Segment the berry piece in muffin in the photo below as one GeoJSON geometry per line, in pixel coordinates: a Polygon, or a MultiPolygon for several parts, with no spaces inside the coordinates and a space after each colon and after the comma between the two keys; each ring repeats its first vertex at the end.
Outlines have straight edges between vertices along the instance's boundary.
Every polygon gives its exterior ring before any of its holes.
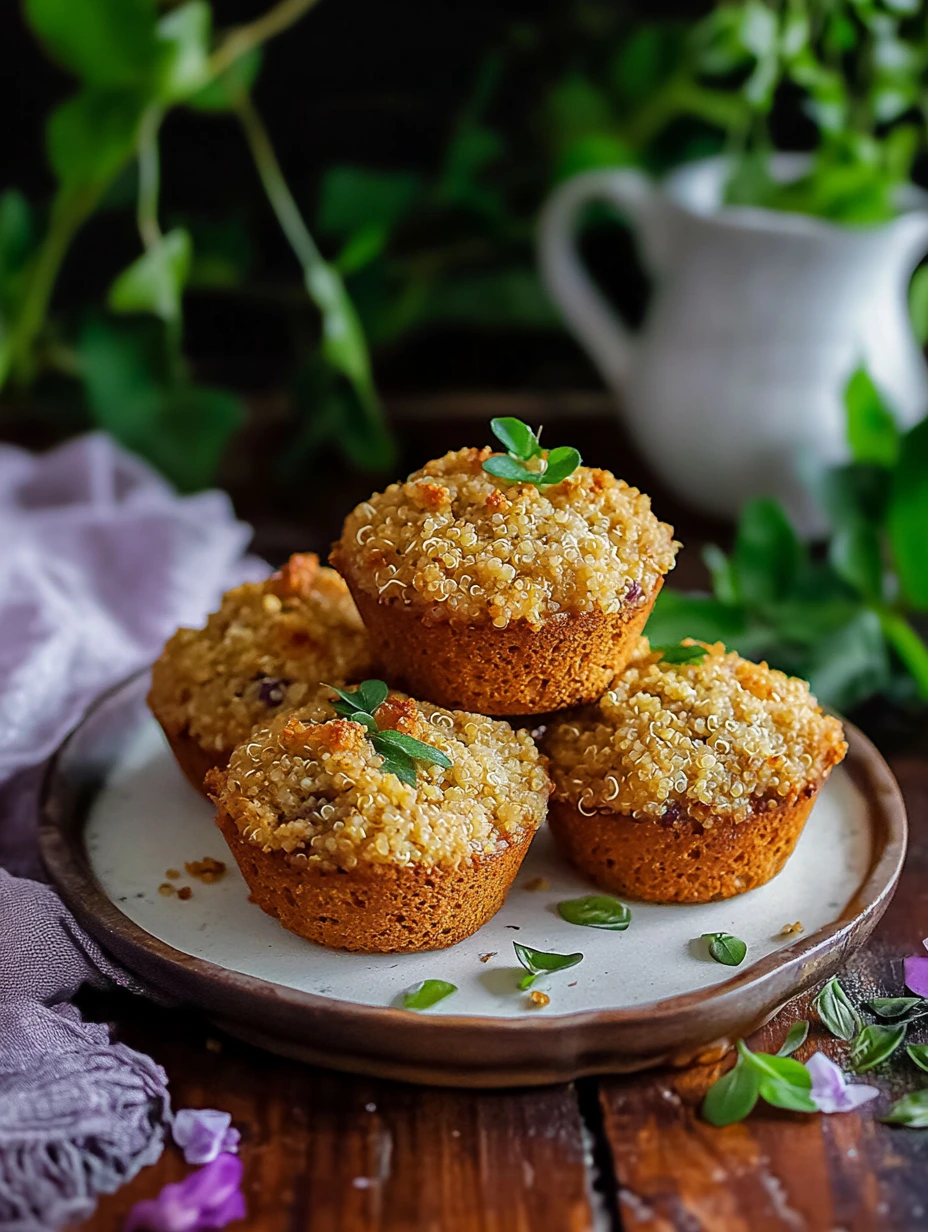
{"type": "Polygon", "coordinates": [[[247,583],[227,593],[203,629],[179,629],[169,640],[153,669],[149,706],[162,727],[181,767],[199,791],[208,768],[225,766],[233,749],[258,726],[265,726],[280,711],[308,704],[322,680],[338,682],[362,678],[371,668],[368,638],[345,583],[334,570],[320,566],[315,554],[293,555],[285,566],[262,583],[247,583]]]}
{"type": "Polygon", "coordinates": [[[606,471],[584,467],[573,449],[542,451],[533,433],[515,420],[494,421],[494,431],[506,437],[517,424],[526,441],[526,459],[474,448],[449,453],[355,507],[330,558],[347,581],[369,632],[375,652],[394,682],[438,704],[494,715],[539,714],[598,698],[628,658],[678,549],[671,529],[652,514],[649,498],[606,471]]]}
{"type": "Polygon", "coordinates": [[[287,929],[321,945],[361,952],[421,951],[447,947],[472,934],[499,909],[544,815],[551,787],[542,757],[528,734],[484,716],[448,711],[391,692],[382,683],[364,722],[338,715],[321,722],[299,713],[279,717],[234,751],[227,772],[211,771],[206,783],[217,806],[217,822],[257,903],[287,929]],[[392,760],[395,750],[405,751],[406,762],[392,760]]]}
{"type": "Polygon", "coordinates": [[[647,901],[702,902],[727,898],[763,884],[778,873],[793,851],[820,787],[847,750],[839,720],[823,714],[805,682],[727,652],[721,643],[705,648],[698,661],[669,663],[641,637],[635,657],[598,704],[555,719],[544,737],[555,786],[549,823],[567,859],[605,889],[647,901]]]}

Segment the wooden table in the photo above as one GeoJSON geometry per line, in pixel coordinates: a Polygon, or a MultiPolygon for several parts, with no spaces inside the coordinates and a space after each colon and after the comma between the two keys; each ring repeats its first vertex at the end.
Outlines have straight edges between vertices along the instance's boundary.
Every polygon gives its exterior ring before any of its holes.
{"type": "MultiPolygon", "coordinates": [[[[811,1117],[758,1108],[747,1121],[719,1131],[699,1119],[701,1095],[728,1064],[587,1080],[552,1088],[492,1092],[428,1089],[331,1073],[286,1061],[226,1038],[191,1010],[162,1010],[122,994],[92,994],[81,999],[85,1013],[113,1021],[118,1037],[153,1056],[169,1073],[173,1105],[227,1108],[241,1132],[249,1229],[273,1232],[579,1232],[899,1232],[928,1228],[928,1134],[879,1124],[890,1098],[918,1085],[916,1071],[900,1063],[875,1077],[887,1097],[853,1114],[811,1117]]],[[[911,850],[898,893],[867,949],[852,959],[842,980],[854,999],[902,993],[902,960],[928,932],[928,757],[884,749],[905,793],[911,824],[911,850]]],[[[119,1193],[104,1199],[84,1229],[116,1232],[131,1204],[188,1172],[177,1150],[172,1148],[119,1193]]],[[[630,479],[654,487],[613,426],[589,418],[555,433],[630,479]]],[[[332,492],[327,488],[297,535],[291,521],[271,512],[262,524],[258,547],[320,546],[332,529],[332,492]]],[[[486,432],[463,429],[458,418],[407,431],[409,466],[461,440],[482,439],[486,432]]],[[[774,1052],[793,1020],[811,1017],[809,996],[791,1004],[750,1043],[774,1052]]],[[[677,518],[678,535],[688,541],[704,539],[708,526],[655,500],[659,513],[677,518]]],[[[799,1060],[820,1048],[840,1061],[848,1049],[815,1024],[799,1060]]],[[[697,551],[682,555],[676,583],[690,586],[701,576],[697,551]]],[[[532,416],[530,404],[491,410],[532,416]]],[[[533,418],[556,418],[546,403],[533,418]]]]}

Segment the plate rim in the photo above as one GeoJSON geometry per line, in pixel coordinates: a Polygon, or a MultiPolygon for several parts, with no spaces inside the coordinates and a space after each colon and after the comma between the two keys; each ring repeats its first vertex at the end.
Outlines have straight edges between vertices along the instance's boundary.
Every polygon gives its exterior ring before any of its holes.
{"type": "Polygon", "coordinates": [[[545,1038],[590,1029],[639,1027],[671,1020],[713,1002],[724,1002],[795,968],[799,970],[836,949],[869,921],[871,929],[886,908],[899,879],[907,849],[907,815],[901,791],[884,757],[857,727],[841,718],[849,746],[844,765],[868,802],[868,822],[877,840],[870,867],[856,894],[835,921],[778,949],[720,984],[631,1007],[572,1011],[508,1018],[467,1014],[423,1014],[390,1006],[366,1005],[293,988],[227,968],[206,959],[195,957],[158,939],[124,914],[107,895],[94,875],[84,840],[86,815],[71,823],[59,814],[60,770],[74,740],[113,697],[138,686],[150,673],[146,667],[100,694],[87,708],[47,764],[40,791],[39,848],[50,879],[78,920],[106,949],[115,937],[120,951],[142,951],[177,977],[192,975],[201,981],[268,1003],[377,1029],[396,1027],[414,1044],[416,1037],[455,1036],[466,1030],[469,1037],[545,1038]]]}

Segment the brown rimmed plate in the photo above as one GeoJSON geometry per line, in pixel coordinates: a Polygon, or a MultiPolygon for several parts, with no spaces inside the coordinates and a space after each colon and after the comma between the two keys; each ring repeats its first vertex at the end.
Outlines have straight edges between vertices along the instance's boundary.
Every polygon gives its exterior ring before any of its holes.
{"type": "Polygon", "coordinates": [[[481,1087],[558,1082],[593,1073],[623,1072],[710,1055],[758,1026],[795,995],[835,972],[869,935],[888,904],[905,857],[906,819],[900,792],[885,762],[862,733],[848,726],[849,756],[828,781],[788,867],[769,885],[729,901],[692,907],[632,904],[632,927],[621,933],[571,926],[557,915],[556,902],[592,889],[559,861],[544,831],[536,840],[502,911],[474,937],[451,949],[422,955],[353,955],[321,949],[287,933],[252,904],[234,866],[213,886],[182,876],[193,892],[188,902],[158,893],[167,871],[209,854],[231,863],[206,802],[184,781],[144,703],[148,675],[143,673],[101,698],[60,749],[48,773],[40,841],[50,876],[79,920],[116,958],[162,995],[199,1007],[228,1032],[285,1055],[334,1068],[423,1083],[481,1087]],[[538,982],[551,1004],[538,1011],[520,991],[511,942],[518,940],[544,950],[584,953],[582,964],[538,982]],[[731,931],[749,943],[748,959],[736,972],[713,963],[698,939],[703,932],[731,931]],[[459,991],[426,1014],[400,1009],[403,992],[428,976],[452,981],[459,991]],[[781,928],[800,920],[799,936],[783,936],[781,928]]]}

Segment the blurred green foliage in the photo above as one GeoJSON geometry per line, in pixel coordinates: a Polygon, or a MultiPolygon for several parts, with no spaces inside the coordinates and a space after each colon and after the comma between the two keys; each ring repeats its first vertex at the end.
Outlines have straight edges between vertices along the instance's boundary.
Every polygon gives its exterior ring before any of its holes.
{"type": "Polygon", "coordinates": [[[928,700],[928,648],[917,628],[928,626],[928,555],[924,546],[928,521],[928,417],[904,433],[865,371],[857,370],[846,387],[847,432],[852,461],[823,474],[818,493],[833,525],[825,559],[818,559],[801,543],[779,505],[762,498],[745,507],[730,556],[711,546],[703,554],[712,578],[712,595],[688,594],[664,588],[645,631],[654,643],[673,642],[687,636],[710,642],[720,640],[749,658],[764,658],[774,667],[808,679],[819,701],[845,711],[880,693],[902,703],[928,700]]]}
{"type": "MultiPolygon", "coordinates": [[[[319,195],[309,211],[291,195],[252,96],[266,40],[291,26],[315,0],[281,0],[251,24],[216,35],[208,0],[158,7],[156,0],[83,0],[79,23],[68,0],[22,0],[27,21],[46,54],[71,73],[78,87],[47,119],[46,152],[58,186],[49,208],[31,206],[14,188],[0,195],[0,381],[17,397],[50,370],[79,381],[89,416],[189,489],[211,482],[227,441],[243,421],[243,407],[232,393],[197,384],[184,350],[184,302],[190,287],[233,296],[253,281],[254,244],[241,222],[177,218],[163,231],[159,217],[160,131],[169,111],[195,111],[237,121],[272,209],[295,255],[304,294],[318,311],[318,334],[301,345],[293,390],[299,432],[286,457],[294,477],[319,448],[334,442],[354,465],[388,467],[392,452],[373,378],[377,359],[425,328],[448,326],[538,331],[559,327],[534,268],[534,225],[538,207],[557,180],[602,165],[636,164],[656,174],[684,160],[721,151],[732,159],[728,201],[812,213],[851,225],[888,218],[925,136],[928,13],[914,0],[725,0],[691,23],[635,21],[611,0],[569,0],[553,19],[515,24],[483,60],[432,168],[337,166],[319,169],[319,195]],[[96,212],[136,208],[141,255],[113,278],[107,300],[63,321],[49,311],[60,266],[87,219],[96,212]],[[770,173],[770,159],[781,114],[802,115],[813,150],[807,173],[785,185],[770,173]]],[[[911,284],[912,319],[921,339],[928,339],[928,267],[911,284]]]]}

